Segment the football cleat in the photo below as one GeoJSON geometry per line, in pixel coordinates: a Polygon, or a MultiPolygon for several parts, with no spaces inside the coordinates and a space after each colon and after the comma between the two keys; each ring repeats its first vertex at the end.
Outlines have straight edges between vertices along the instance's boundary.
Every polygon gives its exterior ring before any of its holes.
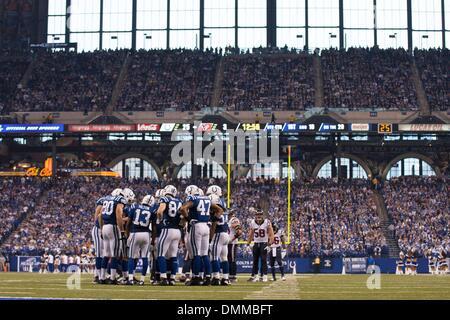
{"type": "Polygon", "coordinates": [[[140,280],[138,283],[138,285],[143,286],[144,286],[144,280],[140,280]]]}
{"type": "Polygon", "coordinates": [[[222,286],[226,286],[231,285],[230,281],[227,279],[222,279],[220,283],[222,286]]]}
{"type": "Polygon", "coordinates": [[[267,275],[264,275],[262,279],[262,282],[268,282],[268,279],[267,275]]]}
{"type": "Polygon", "coordinates": [[[276,281],[278,280],[274,277],[273,277],[269,280],[272,281],[276,281]]]}
{"type": "Polygon", "coordinates": [[[134,285],[133,281],[128,280],[128,281],[125,282],[125,285],[134,285]]]}
{"type": "Polygon", "coordinates": [[[93,283],[94,284],[98,284],[99,282],[99,278],[97,275],[93,280],[92,284],[93,283]]]}
{"type": "Polygon", "coordinates": [[[211,284],[212,286],[216,286],[220,285],[221,281],[220,283],[220,279],[216,278],[214,278],[213,280],[212,278],[211,284]]]}
{"type": "Polygon", "coordinates": [[[251,282],[257,282],[258,281],[256,277],[251,277],[246,281],[251,282]]]}
{"type": "Polygon", "coordinates": [[[281,279],[282,281],[286,281],[286,277],[284,276],[282,276],[281,279]]]}
{"type": "Polygon", "coordinates": [[[169,286],[170,284],[169,280],[165,279],[163,279],[162,281],[161,279],[160,285],[163,286],[169,286]]]}
{"type": "Polygon", "coordinates": [[[210,277],[206,277],[205,280],[204,280],[202,285],[204,286],[208,286],[211,285],[211,279],[210,277]]]}
{"type": "Polygon", "coordinates": [[[197,286],[202,285],[201,277],[200,279],[199,277],[195,277],[191,279],[192,280],[186,282],[185,284],[189,286],[197,286]]]}
{"type": "Polygon", "coordinates": [[[175,279],[170,279],[169,281],[169,285],[172,286],[174,286],[176,282],[175,283],[175,279]]]}

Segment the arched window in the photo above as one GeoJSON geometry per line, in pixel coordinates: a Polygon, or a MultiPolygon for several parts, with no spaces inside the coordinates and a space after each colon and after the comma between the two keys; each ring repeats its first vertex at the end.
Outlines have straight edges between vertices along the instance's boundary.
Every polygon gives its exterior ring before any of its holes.
{"type": "MultiPolygon", "coordinates": [[[[266,179],[275,178],[280,178],[280,163],[266,163],[264,164],[258,163],[253,165],[247,175],[247,178],[268,178],[266,179]]],[[[281,179],[287,179],[288,173],[288,166],[286,162],[283,162],[281,170],[281,179]]],[[[290,170],[290,176],[291,180],[295,180],[295,171],[291,165],[290,170]]]]}
{"type": "Polygon", "coordinates": [[[390,180],[392,178],[402,176],[435,176],[436,174],[430,164],[423,160],[416,158],[405,158],[400,160],[391,167],[386,177],[387,180],[390,180]]]}
{"type": "Polygon", "coordinates": [[[118,173],[125,178],[147,178],[154,179],[158,180],[157,172],[154,168],[149,162],[139,158],[129,158],[121,161],[114,166],[112,170],[118,173]]]}
{"type": "MultiPolygon", "coordinates": [[[[213,161],[207,161],[200,165],[199,177],[208,178],[225,178],[228,176],[222,166],[220,166],[217,162],[213,161]]],[[[177,174],[177,178],[192,178],[192,162],[190,161],[183,166],[177,174]]]]}
{"type": "MultiPolygon", "coordinates": [[[[368,175],[362,166],[356,161],[352,159],[348,158],[340,158],[340,176],[349,179],[367,179],[368,175]]],[[[337,169],[339,164],[339,160],[337,157],[335,160],[335,167],[333,171],[332,164],[331,160],[324,164],[320,169],[317,175],[320,178],[330,178],[337,177],[338,171],[337,169]]]]}

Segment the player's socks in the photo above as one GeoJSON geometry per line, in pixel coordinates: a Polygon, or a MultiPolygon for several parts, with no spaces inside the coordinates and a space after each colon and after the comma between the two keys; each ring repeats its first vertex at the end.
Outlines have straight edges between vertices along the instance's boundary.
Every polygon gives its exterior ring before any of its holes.
{"type": "Polygon", "coordinates": [[[204,268],[204,272],[206,276],[206,277],[211,276],[211,265],[210,260],[208,255],[202,257],[202,260],[204,268]]]}
{"type": "MultiPolygon", "coordinates": [[[[99,277],[100,279],[100,271],[102,267],[102,260],[104,260],[100,257],[96,257],[95,260],[95,275],[99,277]]],[[[59,269],[55,270],[58,271],[58,270],[59,269]]]]}
{"type": "Polygon", "coordinates": [[[129,281],[133,281],[135,267],[134,265],[134,261],[133,259],[129,259],[128,262],[128,275],[129,281]]]}
{"type": "Polygon", "coordinates": [[[106,276],[106,274],[108,263],[109,258],[105,257],[102,259],[101,266],[100,280],[105,280],[106,276]]]}
{"type": "Polygon", "coordinates": [[[116,258],[112,258],[111,261],[111,280],[116,280],[117,271],[118,263],[117,259],[116,258]]]}
{"type": "Polygon", "coordinates": [[[211,263],[211,265],[213,276],[216,274],[218,275],[220,271],[220,264],[218,260],[213,260],[211,263]]]}
{"type": "Polygon", "coordinates": [[[228,261],[223,261],[225,262],[221,262],[221,267],[223,275],[224,280],[229,278],[229,265],[228,261]]]}
{"type": "Polygon", "coordinates": [[[170,259],[171,263],[171,278],[174,279],[175,279],[175,277],[178,271],[178,259],[175,257],[174,257],[170,259]]]}
{"type": "Polygon", "coordinates": [[[142,270],[141,274],[145,277],[146,276],[149,262],[148,263],[148,258],[142,258],[142,270]]]}
{"type": "Polygon", "coordinates": [[[201,260],[200,256],[195,256],[193,260],[193,273],[195,276],[199,276],[201,267],[201,260]]]}
{"type": "Polygon", "coordinates": [[[167,277],[167,268],[166,259],[163,257],[158,257],[158,263],[160,272],[160,276],[162,279],[166,279],[167,277]]]}

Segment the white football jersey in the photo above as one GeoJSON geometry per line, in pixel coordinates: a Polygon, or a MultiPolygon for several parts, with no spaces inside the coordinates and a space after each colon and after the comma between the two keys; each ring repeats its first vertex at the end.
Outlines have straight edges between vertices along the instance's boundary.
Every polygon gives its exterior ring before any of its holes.
{"type": "Polygon", "coordinates": [[[284,237],[284,233],[279,229],[274,235],[274,240],[272,246],[271,244],[271,248],[277,248],[281,246],[282,244],[282,237],[284,237]]]}
{"type": "Polygon", "coordinates": [[[232,244],[236,244],[238,243],[238,239],[235,239],[234,238],[236,235],[236,226],[240,225],[240,222],[238,218],[236,217],[232,217],[228,222],[229,229],[229,233],[230,243],[232,244]],[[235,240],[231,241],[233,239],[235,240]]]}
{"type": "Polygon", "coordinates": [[[255,219],[254,218],[251,222],[250,226],[254,231],[254,242],[257,243],[264,243],[268,242],[268,230],[270,225],[271,225],[269,220],[268,219],[264,219],[263,223],[260,225],[256,223],[255,219]]]}

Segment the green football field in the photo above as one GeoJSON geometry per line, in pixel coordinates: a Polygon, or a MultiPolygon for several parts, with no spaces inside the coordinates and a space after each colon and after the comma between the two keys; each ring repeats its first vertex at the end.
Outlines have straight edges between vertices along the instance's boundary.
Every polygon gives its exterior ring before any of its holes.
{"type": "Polygon", "coordinates": [[[380,284],[380,289],[368,289],[366,283],[369,275],[289,275],[286,281],[248,283],[246,277],[242,276],[237,283],[230,286],[188,287],[181,283],[171,287],[152,286],[148,283],[144,286],[104,285],[96,285],[91,283],[92,275],[82,275],[79,284],[79,289],[75,288],[77,281],[72,281],[67,274],[6,273],[0,273],[0,298],[57,298],[80,299],[187,299],[195,300],[212,299],[228,300],[235,299],[241,300],[246,299],[260,300],[281,299],[418,299],[450,299],[450,276],[435,276],[427,275],[407,276],[381,275],[380,284]],[[67,286],[68,279],[72,290],[67,286]]]}

